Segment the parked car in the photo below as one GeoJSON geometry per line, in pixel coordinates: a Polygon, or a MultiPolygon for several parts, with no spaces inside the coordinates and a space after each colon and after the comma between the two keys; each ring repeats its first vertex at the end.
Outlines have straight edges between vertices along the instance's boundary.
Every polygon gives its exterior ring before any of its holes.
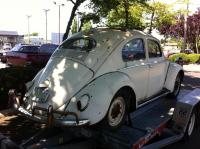
{"type": "Polygon", "coordinates": [[[184,74],[181,66],[175,63],[171,63],[165,59],[162,53],[160,43],[157,39],[152,36],[139,31],[123,31],[111,29],[93,29],[87,32],[81,32],[72,36],[63,42],[52,55],[47,64],[35,77],[32,81],[27,83],[27,92],[23,99],[23,105],[18,108],[19,111],[33,120],[41,122],[47,122],[54,125],[69,126],[93,125],[98,123],[111,129],[116,129],[122,125],[126,117],[127,113],[133,111],[162,94],[169,94],[175,97],[179,94],[182,79],[184,74]]]}
{"type": "Polygon", "coordinates": [[[3,50],[10,50],[12,48],[11,43],[4,43],[3,48],[3,50]]]}
{"type": "Polygon", "coordinates": [[[41,67],[45,65],[53,52],[57,47],[59,45],[49,44],[45,44],[41,46],[33,45],[29,45],[21,44],[23,45],[18,45],[8,52],[6,53],[7,63],[14,66],[26,66],[28,65],[41,66],[41,67]]]}
{"type": "Polygon", "coordinates": [[[190,54],[194,53],[194,51],[190,49],[184,49],[186,50],[181,50],[180,53],[183,53],[190,54]]]}

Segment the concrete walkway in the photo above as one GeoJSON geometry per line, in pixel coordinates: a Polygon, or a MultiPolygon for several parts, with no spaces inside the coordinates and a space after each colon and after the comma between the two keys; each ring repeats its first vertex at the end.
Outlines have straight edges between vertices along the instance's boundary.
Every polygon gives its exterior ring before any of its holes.
{"type": "Polygon", "coordinates": [[[183,69],[186,71],[189,71],[192,72],[190,71],[195,72],[200,72],[200,64],[191,64],[187,65],[183,65],[183,69]]]}

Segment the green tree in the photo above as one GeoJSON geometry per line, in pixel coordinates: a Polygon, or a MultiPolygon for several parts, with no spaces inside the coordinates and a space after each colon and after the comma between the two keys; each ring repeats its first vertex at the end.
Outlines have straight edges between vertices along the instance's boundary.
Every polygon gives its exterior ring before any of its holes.
{"type": "Polygon", "coordinates": [[[38,33],[37,32],[33,32],[32,34],[31,32],[31,36],[38,36],[38,33]]]}
{"type": "Polygon", "coordinates": [[[70,17],[67,25],[66,30],[63,36],[63,41],[68,38],[69,33],[71,29],[72,24],[77,10],[82,3],[86,1],[87,0],[69,0],[73,5],[70,17]]]}
{"type": "Polygon", "coordinates": [[[84,24],[90,25],[89,24],[92,26],[91,24],[91,20],[93,24],[101,22],[100,21],[100,19],[98,15],[94,13],[87,13],[89,14],[83,13],[79,13],[81,18],[80,21],[81,22],[79,27],[79,31],[81,31],[83,26],[84,26],[84,24]]]}
{"type": "Polygon", "coordinates": [[[143,16],[143,6],[140,4],[135,3],[134,5],[129,6],[129,11],[128,9],[129,15],[128,22],[127,22],[125,17],[124,16],[125,12],[126,14],[124,7],[121,5],[118,6],[116,10],[114,10],[114,9],[109,12],[107,18],[107,26],[113,28],[121,28],[132,29],[136,29],[143,30],[145,27],[143,16]]]}
{"type": "MultiPolygon", "coordinates": [[[[163,26],[169,26],[175,23],[176,21],[175,17],[177,14],[177,13],[173,11],[171,5],[166,4],[161,2],[151,2],[153,3],[149,3],[149,7],[146,10],[147,21],[148,19],[149,21],[149,23],[147,23],[147,28],[148,26],[150,35],[153,29],[157,29],[157,30],[161,31],[161,29],[163,29],[163,26]]],[[[161,33],[165,35],[164,29],[163,31],[161,33]]]]}
{"type": "Polygon", "coordinates": [[[82,31],[89,31],[92,27],[92,25],[90,21],[89,21],[85,23],[84,24],[82,28],[82,31]]]}
{"type": "Polygon", "coordinates": [[[93,9],[95,13],[100,15],[100,16],[105,18],[106,17],[110,17],[110,22],[109,20],[108,25],[110,24],[112,27],[113,25],[115,26],[114,22],[111,20],[116,20],[116,15],[120,14],[120,21],[118,21],[118,24],[121,24],[120,27],[123,26],[123,27],[128,29],[130,28],[130,24],[134,22],[131,21],[133,21],[130,10],[131,10],[131,7],[136,4],[145,4],[145,3],[147,0],[112,0],[92,0],[93,4],[93,9]],[[108,15],[109,13],[109,16],[108,15]]]}
{"type": "Polygon", "coordinates": [[[77,25],[77,21],[76,17],[73,21],[71,31],[72,35],[73,34],[77,32],[77,27],[78,23],[77,25]]]}
{"type": "MultiPolygon", "coordinates": [[[[125,25],[127,27],[128,27],[129,21],[129,6],[136,2],[139,3],[143,3],[143,4],[148,0],[121,0],[123,1],[117,0],[90,0],[90,4],[88,6],[94,10],[94,14],[96,14],[96,16],[104,17],[108,16],[107,15],[112,9],[117,10],[118,6],[121,5],[122,5],[124,9],[125,25]]],[[[72,24],[77,10],[82,3],[86,1],[87,0],[67,0],[70,1],[73,5],[73,7],[71,13],[70,18],[67,25],[66,30],[64,34],[63,39],[64,40],[68,38],[69,32],[71,29],[72,24]]]]}

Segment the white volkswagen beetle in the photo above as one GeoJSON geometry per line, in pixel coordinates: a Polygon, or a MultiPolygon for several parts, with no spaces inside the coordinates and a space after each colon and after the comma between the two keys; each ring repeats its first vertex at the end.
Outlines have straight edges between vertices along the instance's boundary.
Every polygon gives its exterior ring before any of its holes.
{"type": "Polygon", "coordinates": [[[164,57],[162,53],[159,41],[153,37],[140,31],[123,31],[103,28],[105,29],[93,29],[87,32],[80,32],[70,37],[61,44],[53,54],[44,69],[39,72],[31,82],[27,83],[27,92],[24,98],[24,104],[17,109],[32,119],[42,122],[50,121],[53,125],[70,126],[92,125],[100,122],[111,128],[117,128],[122,125],[128,112],[135,110],[139,107],[152,100],[162,94],[170,94],[176,97],[179,92],[184,73],[180,65],[167,61],[164,57]]]}

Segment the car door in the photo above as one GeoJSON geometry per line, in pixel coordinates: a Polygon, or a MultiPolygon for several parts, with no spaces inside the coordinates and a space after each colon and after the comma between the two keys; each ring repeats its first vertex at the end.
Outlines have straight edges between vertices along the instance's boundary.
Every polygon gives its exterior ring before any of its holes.
{"type": "Polygon", "coordinates": [[[167,67],[168,66],[167,62],[162,53],[160,45],[158,41],[154,39],[147,39],[148,58],[149,70],[149,76],[148,93],[148,97],[150,97],[157,94],[158,93],[163,89],[163,87],[166,75],[167,67]]]}
{"type": "Polygon", "coordinates": [[[144,99],[146,98],[147,94],[148,79],[149,67],[147,64],[145,48],[145,41],[142,37],[140,38],[135,38],[130,40],[123,46],[122,51],[122,58],[125,64],[125,69],[124,67],[123,72],[127,74],[130,78],[136,87],[135,89],[136,97],[138,103],[144,99]]]}

